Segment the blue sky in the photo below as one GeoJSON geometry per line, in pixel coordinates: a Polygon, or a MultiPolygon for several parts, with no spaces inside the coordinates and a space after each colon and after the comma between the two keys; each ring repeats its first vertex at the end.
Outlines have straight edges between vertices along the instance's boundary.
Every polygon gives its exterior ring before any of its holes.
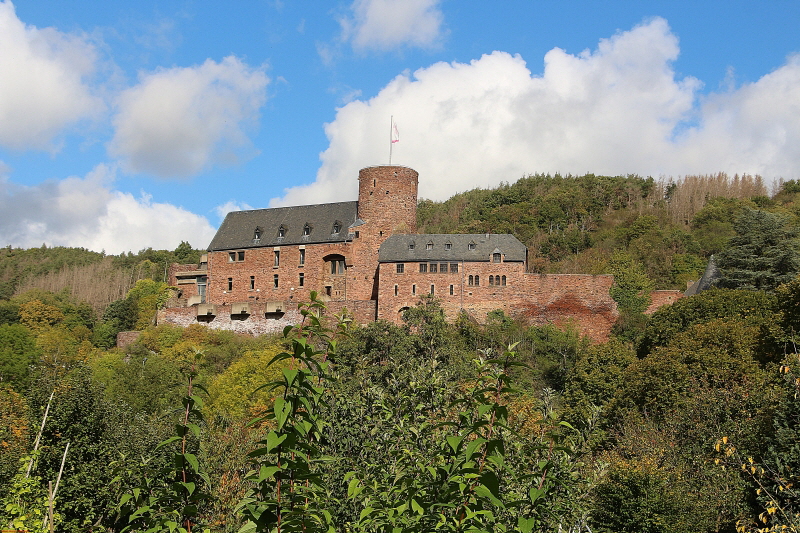
{"type": "Polygon", "coordinates": [[[362,0],[341,2],[253,1],[248,2],[35,0],[14,3],[0,0],[0,244],[27,247],[43,244],[77,246],[114,253],[147,247],[174,248],[182,239],[204,248],[227,210],[356,199],[358,168],[388,162],[390,115],[395,117],[400,134],[392,160],[419,170],[421,197],[443,200],[460,191],[512,181],[533,172],[639,174],[665,178],[716,172],[761,174],[767,181],[800,178],[800,1],[663,2],[362,0]]]}

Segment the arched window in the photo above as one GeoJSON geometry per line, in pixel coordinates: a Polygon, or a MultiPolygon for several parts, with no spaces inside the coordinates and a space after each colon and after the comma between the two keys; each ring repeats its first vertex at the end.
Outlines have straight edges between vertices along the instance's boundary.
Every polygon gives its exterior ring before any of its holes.
{"type": "Polygon", "coordinates": [[[493,262],[496,263],[500,263],[502,258],[501,257],[501,253],[497,252],[496,252],[494,253],[493,254],[493,262]]]}
{"type": "Polygon", "coordinates": [[[479,286],[480,285],[479,280],[479,275],[475,275],[475,281],[474,285],[477,286],[479,286]]]}
{"type": "Polygon", "coordinates": [[[501,279],[501,284],[502,286],[506,286],[506,277],[504,274],[501,279]]]}
{"type": "Polygon", "coordinates": [[[335,276],[344,275],[346,270],[345,261],[344,256],[336,254],[325,256],[324,260],[326,264],[326,271],[335,276]]]}
{"type": "Polygon", "coordinates": [[[474,279],[473,275],[469,275],[468,280],[468,284],[469,286],[473,286],[474,284],[474,279]]]}
{"type": "Polygon", "coordinates": [[[494,285],[494,277],[495,276],[491,275],[489,277],[489,285],[492,286],[494,285]]]}

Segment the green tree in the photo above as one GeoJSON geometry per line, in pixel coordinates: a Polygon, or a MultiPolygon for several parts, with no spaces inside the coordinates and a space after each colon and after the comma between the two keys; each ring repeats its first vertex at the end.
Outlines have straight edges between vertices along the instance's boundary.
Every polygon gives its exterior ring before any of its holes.
{"type": "Polygon", "coordinates": [[[738,288],[750,290],[771,290],[794,279],[800,272],[800,253],[798,255],[797,228],[790,224],[786,216],[755,209],[745,209],[733,225],[736,235],[731,238],[726,249],[714,256],[721,275],[717,285],[726,288],[738,288]]]}
{"type": "Polygon", "coordinates": [[[636,262],[626,253],[622,251],[617,251],[612,256],[608,265],[608,272],[614,276],[614,283],[610,290],[611,297],[617,302],[621,313],[643,313],[650,304],[650,293],[653,289],[653,283],[646,275],[641,265],[636,262]]]}
{"type": "Polygon", "coordinates": [[[35,338],[26,327],[18,324],[10,325],[2,324],[0,328],[0,387],[4,385],[8,386],[19,392],[24,392],[29,384],[31,372],[34,366],[38,362],[41,352],[36,345],[35,338]]]}

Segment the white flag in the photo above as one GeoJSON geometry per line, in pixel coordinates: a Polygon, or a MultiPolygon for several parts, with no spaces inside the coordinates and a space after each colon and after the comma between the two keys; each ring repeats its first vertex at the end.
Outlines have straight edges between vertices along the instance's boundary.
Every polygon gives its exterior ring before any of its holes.
{"type": "Polygon", "coordinates": [[[392,125],[391,143],[395,143],[399,142],[399,131],[397,127],[397,124],[393,122],[392,125]]]}

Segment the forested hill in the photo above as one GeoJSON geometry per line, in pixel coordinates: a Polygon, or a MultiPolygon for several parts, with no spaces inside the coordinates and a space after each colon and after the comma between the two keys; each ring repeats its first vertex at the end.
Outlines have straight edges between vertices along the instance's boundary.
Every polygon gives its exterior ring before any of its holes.
{"type": "Polygon", "coordinates": [[[0,300],[6,300],[14,295],[33,289],[41,289],[56,293],[64,291],[71,297],[89,304],[100,314],[110,302],[123,298],[137,280],[146,278],[164,282],[166,267],[172,263],[197,263],[203,251],[194,249],[189,243],[184,241],[174,251],[146,249],[135,253],[123,253],[117,256],[91,251],[82,248],[41,246],[37,248],[21,249],[8,246],[0,249],[0,300]]]}
{"type": "Polygon", "coordinates": [[[319,321],[324,302],[302,302],[305,321],[277,336],[252,337],[193,324],[185,328],[153,320],[173,292],[164,280],[167,264],[196,262],[200,253],[184,242],[175,250],[109,256],[72,248],[3,249],[0,255],[0,453],[0,525],[4,530],[50,532],[50,509],[55,532],[335,532],[642,533],[797,533],[800,529],[800,253],[798,238],[798,182],[786,182],[771,197],[757,178],[719,175],[669,182],[637,177],[533,176],[496,189],[468,191],[442,203],[420,202],[420,231],[512,232],[529,244],[533,270],[552,272],[611,272],[616,280],[610,291],[621,313],[606,344],[592,344],[574,329],[530,325],[493,309],[480,322],[465,314],[450,322],[434,297],[425,295],[402,315],[402,325],[380,321],[358,326],[344,316],[319,321]],[[684,298],[645,316],[651,288],[680,286],[700,272],[712,252],[720,273],[717,288],[684,298]],[[117,332],[138,330],[137,340],[117,349],[117,332]],[[50,507],[49,486],[58,491],[50,507]]]}
{"type": "Polygon", "coordinates": [[[781,212],[790,215],[792,225],[798,221],[794,206],[797,185],[792,181],[782,185],[781,192],[770,198],[760,176],[731,176],[721,173],[716,175],[688,176],[678,181],[658,180],[631,175],[611,177],[589,174],[582,176],[532,175],[494,189],[477,189],[458,194],[443,202],[421,201],[418,210],[419,231],[425,233],[512,233],[529,247],[529,270],[556,273],[608,273],[608,262],[614,250],[627,252],[633,260],[641,263],[655,287],[685,289],[687,281],[699,279],[710,255],[720,251],[734,233],[733,222],[744,208],[758,208],[781,212]]]}

